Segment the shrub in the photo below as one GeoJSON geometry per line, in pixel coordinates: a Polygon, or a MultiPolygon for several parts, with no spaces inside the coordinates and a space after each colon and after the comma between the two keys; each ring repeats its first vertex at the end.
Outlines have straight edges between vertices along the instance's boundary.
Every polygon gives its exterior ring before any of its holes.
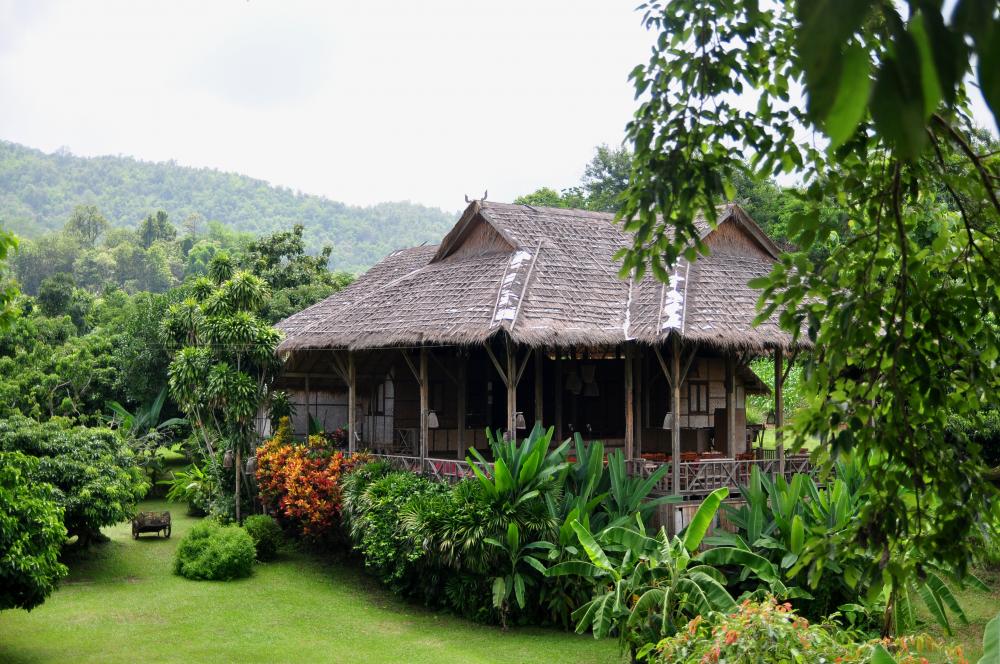
{"type": "Polygon", "coordinates": [[[144,497],[149,484],[132,451],[119,435],[110,429],[69,426],[57,418],[44,423],[16,415],[0,422],[0,451],[16,451],[38,458],[39,462],[30,472],[31,481],[50,483],[57,489],[58,501],[64,509],[64,523],[70,536],[78,536],[82,546],[101,536],[98,529],[132,518],[137,501],[144,497]]]}
{"type": "Polygon", "coordinates": [[[245,519],[243,527],[250,536],[254,543],[256,551],[256,556],[259,561],[273,560],[283,540],[283,534],[280,527],[272,517],[265,515],[253,515],[245,519]]]}
{"type": "Polygon", "coordinates": [[[307,538],[315,541],[330,538],[341,513],[341,475],[369,459],[365,454],[356,454],[348,458],[341,452],[333,450],[323,436],[310,436],[305,445],[295,444],[291,438],[286,418],[273,437],[257,450],[258,467],[256,477],[262,502],[307,538]]]}
{"type": "Polygon", "coordinates": [[[244,529],[237,526],[223,526],[212,520],[204,520],[193,527],[177,548],[174,566],[175,573],[190,579],[201,580],[228,580],[247,577],[251,574],[256,553],[253,539],[244,529]]]}
{"type": "Polygon", "coordinates": [[[929,637],[910,637],[893,640],[854,641],[852,633],[833,625],[810,624],[808,620],[795,614],[789,604],[780,604],[771,598],[759,603],[744,601],[735,612],[726,615],[717,613],[694,617],[685,628],[674,635],[646,648],[653,651],[652,660],[665,664],[701,664],[707,662],[752,662],[764,664],[776,664],[788,662],[839,662],[844,664],[894,661],[898,664],[926,662],[925,654],[933,651],[942,663],[963,661],[960,650],[949,651],[929,637]],[[893,654],[895,658],[879,658],[877,654],[886,655],[893,654]]]}
{"type": "Polygon", "coordinates": [[[57,558],[67,535],[63,523],[63,510],[56,501],[55,491],[51,485],[32,481],[30,477],[37,469],[38,461],[17,452],[9,453],[0,452],[0,609],[21,608],[29,610],[43,602],[67,571],[57,558]]]}
{"type": "Polygon", "coordinates": [[[207,514],[217,485],[205,468],[193,464],[184,470],[173,470],[169,480],[163,480],[158,483],[170,486],[166,496],[167,500],[171,502],[187,502],[189,514],[198,516],[207,514]]]}

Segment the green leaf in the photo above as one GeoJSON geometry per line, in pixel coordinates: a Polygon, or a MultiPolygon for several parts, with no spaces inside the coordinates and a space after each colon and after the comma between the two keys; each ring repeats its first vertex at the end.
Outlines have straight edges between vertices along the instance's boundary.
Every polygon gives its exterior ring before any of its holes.
{"type": "Polygon", "coordinates": [[[613,572],[614,569],[602,548],[597,543],[589,531],[581,525],[577,520],[571,524],[573,529],[576,533],[586,553],[594,565],[609,572],[613,572]]]}
{"type": "MultiPolygon", "coordinates": [[[[900,157],[913,160],[923,150],[927,139],[925,131],[924,99],[919,73],[919,65],[915,62],[888,57],[883,60],[875,85],[871,103],[871,110],[877,129],[900,157]]],[[[904,34],[901,39],[913,39],[904,34]]],[[[914,53],[914,61],[919,57],[914,53]]]]}
{"type": "Polygon", "coordinates": [[[722,502],[729,494],[728,488],[723,487],[714,491],[702,502],[687,528],[684,535],[684,545],[688,552],[696,551],[715,517],[722,502]]]}
{"type": "Polygon", "coordinates": [[[801,553],[804,543],[804,523],[801,515],[797,514],[792,519],[790,538],[790,548],[791,552],[797,555],[801,553]]]}
{"type": "Polygon", "coordinates": [[[874,647],[871,659],[871,664],[897,664],[895,658],[885,650],[885,648],[880,644],[874,647]]]}
{"type": "Polygon", "coordinates": [[[992,111],[996,127],[1000,128],[1000,26],[995,23],[992,30],[993,38],[977,42],[979,58],[978,71],[978,80],[984,99],[992,111]]]}
{"type": "Polygon", "coordinates": [[[514,584],[515,595],[518,606],[523,609],[525,605],[525,589],[523,577],[519,574],[515,574],[513,578],[514,584]]]}
{"type": "Polygon", "coordinates": [[[492,592],[493,606],[496,608],[500,608],[503,604],[506,594],[506,586],[503,577],[496,577],[493,582],[492,587],[492,592]]]}
{"type": "Polygon", "coordinates": [[[919,54],[921,87],[923,94],[925,121],[937,107],[943,96],[933,55],[934,46],[930,41],[925,23],[925,17],[923,13],[917,13],[910,22],[909,30],[919,54]]]}
{"type": "Polygon", "coordinates": [[[705,551],[695,558],[700,562],[715,566],[732,565],[739,565],[752,571],[760,578],[769,582],[779,580],[779,573],[772,562],[755,553],[736,548],[726,547],[720,547],[705,551]]]}
{"type": "Polygon", "coordinates": [[[588,578],[595,578],[607,575],[607,570],[585,561],[567,561],[557,564],[544,571],[545,576],[549,577],[573,575],[588,578]]]}
{"type": "Polygon", "coordinates": [[[942,602],[930,586],[924,583],[917,586],[917,590],[927,608],[933,617],[949,636],[953,635],[948,618],[942,602]]]}
{"type": "Polygon", "coordinates": [[[926,582],[940,599],[956,615],[963,624],[968,624],[968,620],[961,606],[949,587],[944,582],[940,577],[933,573],[928,573],[926,582]]]}
{"type": "Polygon", "coordinates": [[[858,45],[852,44],[844,53],[840,81],[836,96],[824,126],[827,134],[831,140],[831,147],[836,148],[843,144],[852,134],[864,115],[868,102],[871,86],[871,62],[866,51],[858,45]]]}
{"type": "Polygon", "coordinates": [[[995,664],[1000,661],[1000,614],[989,621],[985,627],[983,639],[983,655],[977,664],[995,664]]]}

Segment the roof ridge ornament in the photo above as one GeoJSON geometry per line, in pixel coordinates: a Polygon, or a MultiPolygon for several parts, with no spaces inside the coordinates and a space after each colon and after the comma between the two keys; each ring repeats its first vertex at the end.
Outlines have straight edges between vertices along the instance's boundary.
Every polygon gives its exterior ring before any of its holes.
{"type": "Polygon", "coordinates": [[[481,199],[475,200],[477,199],[470,199],[467,194],[464,195],[465,201],[468,204],[473,202],[477,202],[481,203],[486,201],[488,194],[488,190],[484,190],[484,193],[481,199]]]}

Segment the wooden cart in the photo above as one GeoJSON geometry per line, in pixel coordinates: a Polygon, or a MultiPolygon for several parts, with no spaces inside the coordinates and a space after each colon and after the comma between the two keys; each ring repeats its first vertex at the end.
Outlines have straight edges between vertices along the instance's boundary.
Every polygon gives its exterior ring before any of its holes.
{"type": "Polygon", "coordinates": [[[134,539],[138,539],[141,533],[154,532],[158,534],[162,533],[164,537],[169,538],[171,533],[171,516],[169,511],[162,512],[139,512],[132,521],[132,534],[134,539]]]}

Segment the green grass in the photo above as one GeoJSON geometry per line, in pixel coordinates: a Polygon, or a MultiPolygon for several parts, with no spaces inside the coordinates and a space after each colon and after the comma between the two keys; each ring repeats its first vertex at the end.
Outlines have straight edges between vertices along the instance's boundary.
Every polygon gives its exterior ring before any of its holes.
{"type": "Polygon", "coordinates": [[[918,616],[925,621],[922,630],[950,646],[961,645],[966,658],[976,663],[982,655],[982,640],[986,623],[1000,613],[1000,569],[975,570],[975,575],[993,590],[989,594],[971,588],[954,593],[969,621],[969,625],[963,625],[954,620],[952,624],[953,636],[948,636],[931,618],[925,607],[917,600],[918,616]]]}
{"type": "Polygon", "coordinates": [[[517,662],[574,663],[621,662],[615,642],[543,629],[512,629],[508,632],[406,604],[385,591],[349,563],[340,564],[297,551],[284,551],[277,561],[256,566],[252,578],[230,582],[194,582],[172,575],[173,554],[180,537],[198,520],[185,516],[183,507],[148,501],[139,509],[172,510],[174,532],[170,541],[147,536],[138,541],[131,540],[128,523],[104,530],[112,541],[69,559],[70,575],[46,603],[30,612],[11,610],[0,613],[0,662],[15,664],[42,662],[347,662],[517,662]]]}

